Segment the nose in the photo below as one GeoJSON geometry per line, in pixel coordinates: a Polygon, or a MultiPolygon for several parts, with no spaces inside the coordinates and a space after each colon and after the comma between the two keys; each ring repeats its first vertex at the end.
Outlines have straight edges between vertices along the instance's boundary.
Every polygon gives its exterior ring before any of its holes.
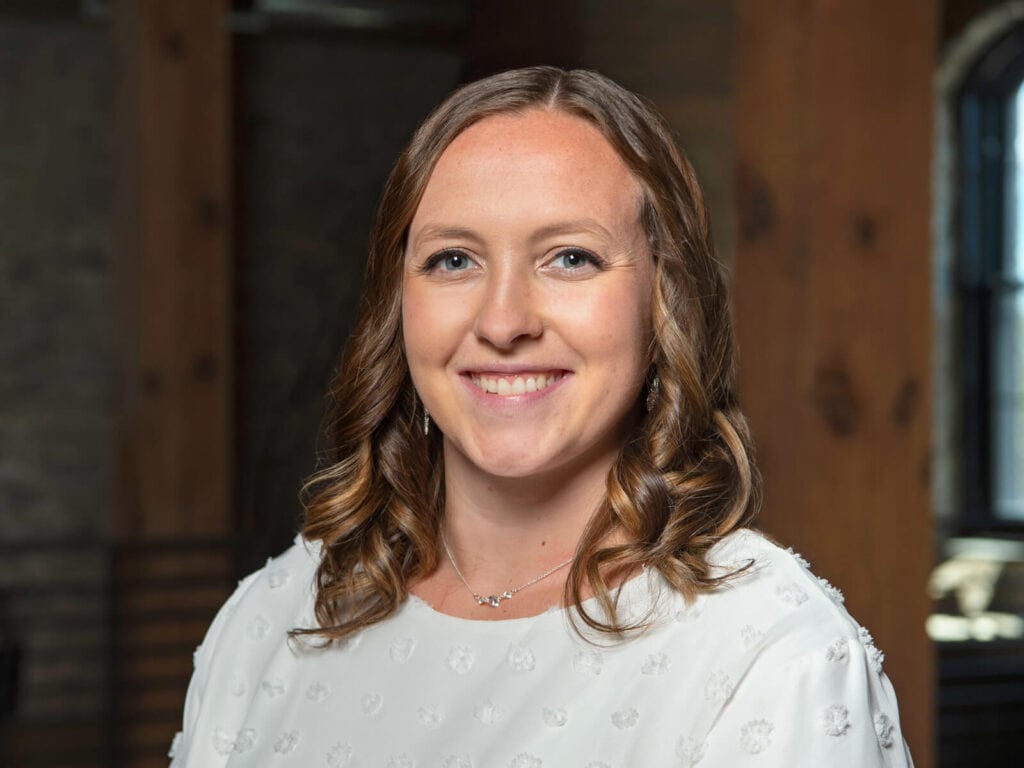
{"type": "Polygon", "coordinates": [[[535,290],[527,271],[510,265],[502,265],[492,271],[487,277],[477,310],[474,330],[478,338],[499,349],[508,350],[522,340],[539,337],[543,329],[542,317],[535,290]]]}

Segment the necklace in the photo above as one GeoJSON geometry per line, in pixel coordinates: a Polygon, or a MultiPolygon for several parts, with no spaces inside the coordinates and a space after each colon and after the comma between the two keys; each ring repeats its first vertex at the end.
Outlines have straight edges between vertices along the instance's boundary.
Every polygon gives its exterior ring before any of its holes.
{"type": "Polygon", "coordinates": [[[509,600],[517,593],[537,583],[570,564],[573,557],[549,569],[540,575],[517,587],[508,590],[500,594],[493,594],[485,597],[473,590],[465,578],[458,566],[447,543],[445,536],[441,534],[441,540],[447,556],[457,575],[479,605],[497,608],[503,600],[509,600]]]}

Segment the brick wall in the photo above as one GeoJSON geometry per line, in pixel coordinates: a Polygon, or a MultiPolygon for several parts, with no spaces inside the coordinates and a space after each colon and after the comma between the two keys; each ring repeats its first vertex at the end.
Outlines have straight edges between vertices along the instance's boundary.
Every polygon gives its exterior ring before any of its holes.
{"type": "MultiPolygon", "coordinates": [[[[24,741],[37,722],[61,721],[65,741],[77,740],[77,756],[91,759],[103,746],[101,718],[105,708],[108,604],[104,593],[108,562],[98,543],[106,534],[111,497],[111,414],[113,402],[112,316],[110,310],[110,128],[112,56],[104,29],[75,23],[0,21],[0,248],[0,591],[1,621],[20,649],[17,731],[24,741]]],[[[60,764],[82,764],[59,752],[64,746],[49,739],[42,746],[60,764]]]]}
{"type": "Polygon", "coordinates": [[[104,532],[110,500],[110,418],[113,393],[109,263],[111,56],[104,29],[70,24],[0,24],[0,282],[0,530],[6,540],[67,535],[94,537],[104,532]]]}

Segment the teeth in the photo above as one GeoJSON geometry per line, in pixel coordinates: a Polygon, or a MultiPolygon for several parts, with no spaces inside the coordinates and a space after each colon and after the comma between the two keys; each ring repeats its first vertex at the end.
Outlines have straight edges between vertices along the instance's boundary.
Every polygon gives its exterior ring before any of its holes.
{"type": "Polygon", "coordinates": [[[495,377],[479,375],[474,375],[470,378],[475,386],[485,392],[501,396],[518,395],[538,391],[546,388],[561,378],[562,374],[530,374],[525,376],[503,377],[495,377]]]}

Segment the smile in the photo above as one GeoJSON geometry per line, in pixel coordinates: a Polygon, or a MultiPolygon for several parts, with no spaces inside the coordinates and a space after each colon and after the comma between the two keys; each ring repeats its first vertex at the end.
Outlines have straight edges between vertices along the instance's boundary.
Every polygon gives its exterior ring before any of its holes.
{"type": "Polygon", "coordinates": [[[470,378],[474,386],[483,392],[504,396],[519,395],[546,389],[564,376],[564,372],[532,372],[513,375],[471,374],[470,378]]]}

